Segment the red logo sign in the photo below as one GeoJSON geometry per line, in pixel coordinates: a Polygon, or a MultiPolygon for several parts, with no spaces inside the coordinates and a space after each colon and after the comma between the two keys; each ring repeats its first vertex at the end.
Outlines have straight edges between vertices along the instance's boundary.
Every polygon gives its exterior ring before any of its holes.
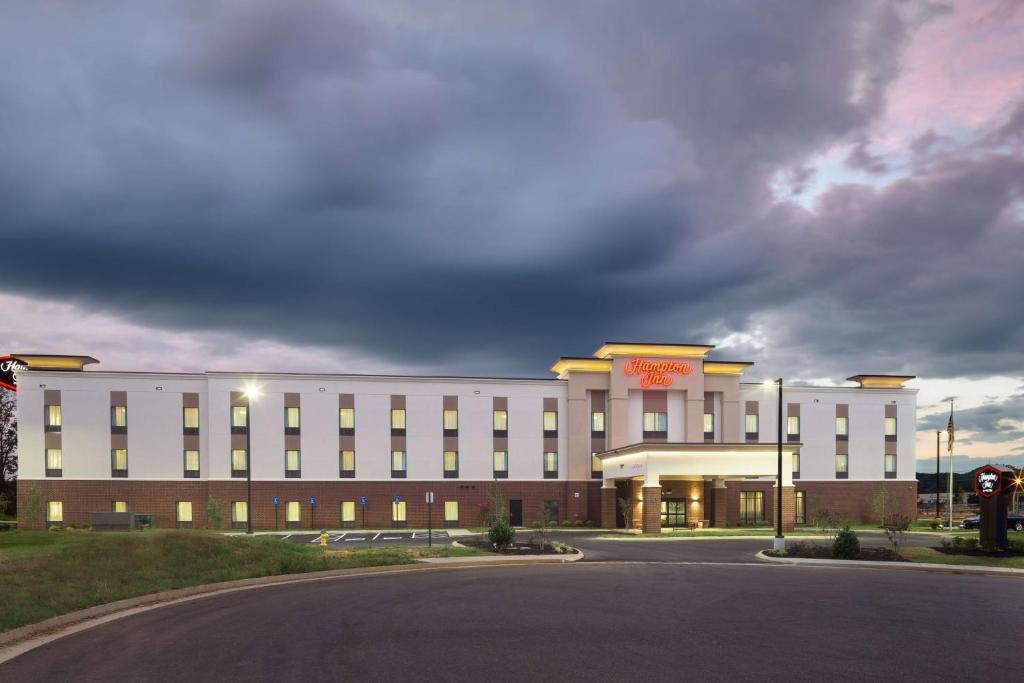
{"type": "Polygon", "coordinates": [[[672,385],[674,380],[673,375],[691,375],[692,367],[687,361],[656,360],[633,358],[628,361],[625,367],[625,375],[640,375],[640,384],[643,388],[654,386],[668,387],[672,385]]]}
{"type": "Polygon", "coordinates": [[[998,469],[990,465],[985,465],[977,470],[975,474],[974,486],[976,493],[984,497],[989,498],[999,493],[1002,488],[1002,472],[998,469]]]}
{"type": "Polygon", "coordinates": [[[16,371],[25,369],[25,365],[17,359],[9,355],[7,356],[0,356],[0,387],[8,389],[13,391],[17,391],[16,380],[16,371]]]}

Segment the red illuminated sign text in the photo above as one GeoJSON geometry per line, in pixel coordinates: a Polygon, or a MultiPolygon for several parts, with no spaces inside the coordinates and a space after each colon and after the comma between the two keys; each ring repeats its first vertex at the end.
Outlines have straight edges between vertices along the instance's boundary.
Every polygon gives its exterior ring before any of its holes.
{"type": "Polygon", "coordinates": [[[676,361],[654,360],[638,358],[633,358],[628,361],[625,367],[625,375],[640,375],[640,384],[643,388],[654,386],[668,387],[672,385],[674,380],[673,375],[689,375],[693,372],[691,365],[685,361],[676,361]]]}

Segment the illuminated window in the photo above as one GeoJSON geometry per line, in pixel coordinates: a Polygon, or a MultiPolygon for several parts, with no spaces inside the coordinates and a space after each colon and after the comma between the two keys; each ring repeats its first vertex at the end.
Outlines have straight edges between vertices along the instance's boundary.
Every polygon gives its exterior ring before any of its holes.
{"type": "Polygon", "coordinates": [[[184,476],[187,478],[197,478],[199,475],[200,465],[199,450],[184,450],[184,476]]]}
{"type": "Polygon", "coordinates": [[[111,449],[111,458],[112,476],[117,477],[126,477],[128,468],[127,457],[127,449],[111,449]]]}
{"type": "Polygon", "coordinates": [[[493,451],[493,472],[495,478],[507,478],[508,474],[508,456],[507,451],[493,451]]]}
{"type": "Polygon", "coordinates": [[[185,407],[183,410],[183,425],[184,433],[189,434],[194,433],[198,433],[199,427],[199,411],[198,407],[185,407]]]}
{"type": "Polygon", "coordinates": [[[232,503],[232,528],[246,528],[248,519],[248,507],[246,501],[236,501],[232,503]]]}
{"type": "Polygon", "coordinates": [[[603,465],[601,460],[596,452],[592,452],[591,463],[592,463],[591,470],[591,477],[600,479],[602,477],[603,465]]]}
{"type": "Polygon", "coordinates": [[[234,477],[244,477],[248,468],[248,459],[246,450],[242,449],[234,449],[231,451],[232,475],[234,477]]]}
{"type": "Polygon", "coordinates": [[[493,428],[494,432],[498,432],[507,433],[508,425],[508,414],[506,410],[493,410],[493,428]]]}
{"type": "Polygon", "coordinates": [[[703,430],[706,436],[709,435],[713,435],[714,431],[714,417],[713,413],[703,413],[703,430]]]}
{"type": "Polygon", "coordinates": [[[605,412],[592,412],[592,433],[605,433],[605,412]]]}
{"type": "Polygon", "coordinates": [[[45,432],[60,432],[62,425],[62,413],[60,405],[47,405],[44,410],[45,420],[45,432]]]}
{"type": "Polygon", "coordinates": [[[178,501],[176,507],[176,520],[179,526],[186,524],[190,526],[193,521],[192,512],[192,505],[191,501],[178,501]]]}
{"type": "Polygon", "coordinates": [[[835,419],[835,435],[842,437],[848,436],[848,418],[844,416],[837,416],[835,419]]]}
{"type": "Polygon", "coordinates": [[[356,519],[356,506],[355,501],[343,501],[341,504],[341,524],[343,528],[354,528],[356,519]]]}
{"type": "Polygon", "coordinates": [[[557,411],[544,411],[543,416],[543,429],[545,433],[545,436],[557,436],[558,426],[558,415],[557,411]]]}
{"type": "Polygon", "coordinates": [[[391,455],[391,476],[395,478],[402,478],[406,477],[407,459],[407,455],[405,451],[394,450],[391,455]]]}
{"type": "Polygon", "coordinates": [[[299,450],[285,450],[285,474],[286,478],[296,478],[300,477],[301,469],[301,455],[299,450]]]}
{"type": "Polygon", "coordinates": [[[800,416],[787,416],[787,434],[791,436],[799,436],[800,432],[800,416]]]}
{"type": "Polygon", "coordinates": [[[248,426],[248,406],[232,406],[231,411],[231,432],[234,434],[242,434],[246,433],[248,426]]]}
{"type": "Polygon", "coordinates": [[[291,435],[300,434],[300,409],[297,407],[284,407],[284,420],[285,434],[291,435]]]}
{"type": "Polygon", "coordinates": [[[443,456],[443,460],[444,478],[454,478],[458,476],[459,465],[458,452],[456,451],[444,451],[443,456]]]}
{"type": "Polygon", "coordinates": [[[764,522],[764,493],[760,491],[740,491],[740,501],[739,520],[741,524],[760,524],[764,522]]]}
{"type": "Polygon", "coordinates": [[[111,427],[123,429],[126,428],[126,406],[111,406],[111,427]]]}
{"type": "Polygon", "coordinates": [[[128,511],[127,505],[127,501],[113,501],[112,507],[112,511],[116,513],[123,513],[128,511]]]}
{"type": "Polygon", "coordinates": [[[49,501],[47,507],[47,523],[63,523],[63,510],[62,501],[49,501]]]}
{"type": "Polygon", "coordinates": [[[886,454],[884,458],[885,476],[894,478],[896,473],[897,461],[897,456],[894,454],[886,454]]]}
{"type": "Polygon", "coordinates": [[[342,430],[354,430],[354,408],[341,408],[339,411],[339,428],[342,430]]]}
{"type": "Polygon", "coordinates": [[[893,417],[885,417],[885,436],[895,438],[897,434],[897,418],[893,417]]]}
{"type": "Polygon", "coordinates": [[[458,410],[443,410],[443,429],[446,436],[452,436],[457,435],[458,429],[458,410]]]}
{"type": "Polygon", "coordinates": [[[794,495],[795,497],[795,523],[800,524],[806,524],[806,499],[804,491],[796,491],[794,495]]]}
{"type": "Polygon", "coordinates": [[[391,424],[392,430],[406,430],[406,409],[392,409],[391,414],[391,424]]]}
{"type": "Polygon", "coordinates": [[[351,450],[344,450],[340,452],[340,476],[344,478],[353,478],[355,475],[355,453],[351,450]]]}
{"type": "Polygon", "coordinates": [[[286,526],[297,527],[301,524],[301,509],[299,501],[288,501],[285,508],[286,516],[286,526]]]}
{"type": "Polygon", "coordinates": [[[543,474],[544,478],[557,478],[558,470],[558,452],[544,452],[544,463],[543,474]]]}
{"type": "Polygon", "coordinates": [[[449,500],[444,502],[444,519],[446,528],[457,527],[459,522],[459,508],[458,501],[449,500]]]}
{"type": "Polygon", "coordinates": [[[759,418],[758,414],[747,414],[745,417],[745,431],[747,435],[757,435],[759,432],[759,418]]]}
{"type": "Polygon", "coordinates": [[[649,435],[657,435],[667,433],[667,413],[663,412],[643,412],[643,432],[649,435]]]}
{"type": "Polygon", "coordinates": [[[392,523],[395,528],[401,528],[406,526],[406,502],[401,500],[392,503],[392,523]]]}
{"type": "Polygon", "coordinates": [[[45,448],[46,464],[46,476],[54,477],[58,477],[62,476],[62,450],[59,448],[45,448]]]}
{"type": "Polygon", "coordinates": [[[848,474],[848,454],[836,454],[835,459],[835,469],[837,477],[843,477],[848,474]]]}

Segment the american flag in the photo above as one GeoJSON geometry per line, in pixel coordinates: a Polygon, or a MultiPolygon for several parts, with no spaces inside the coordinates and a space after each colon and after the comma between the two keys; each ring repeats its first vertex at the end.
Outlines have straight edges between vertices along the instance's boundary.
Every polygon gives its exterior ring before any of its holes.
{"type": "Polygon", "coordinates": [[[953,403],[951,400],[951,410],[947,426],[947,451],[952,454],[954,443],[954,433],[953,410],[953,403]]]}

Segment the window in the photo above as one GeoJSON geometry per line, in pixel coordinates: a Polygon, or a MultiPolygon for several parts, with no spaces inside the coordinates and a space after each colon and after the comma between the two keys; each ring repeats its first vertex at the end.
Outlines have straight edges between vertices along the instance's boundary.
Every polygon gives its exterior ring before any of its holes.
{"type": "Polygon", "coordinates": [[[61,405],[46,405],[44,411],[45,421],[45,426],[44,428],[46,432],[61,432],[62,420],[61,405]]]}
{"type": "Polygon", "coordinates": [[[457,528],[459,525],[459,510],[458,501],[449,500],[444,502],[444,523],[446,528],[457,528]]]}
{"type": "Polygon", "coordinates": [[[392,409],[391,414],[391,419],[392,435],[404,435],[406,427],[406,409],[392,409]]]}
{"type": "Polygon", "coordinates": [[[885,417],[885,434],[886,440],[895,440],[897,435],[897,418],[893,417],[885,417]]]}
{"type": "Polygon", "coordinates": [[[897,456],[894,454],[886,454],[884,458],[885,478],[895,478],[897,469],[897,456]]]}
{"type": "Polygon", "coordinates": [[[703,429],[705,438],[714,437],[714,417],[713,413],[703,413],[703,429]]]}
{"type": "Polygon", "coordinates": [[[355,427],[354,422],[354,408],[339,408],[339,433],[342,435],[354,435],[354,431],[355,427]]]}
{"type": "Polygon", "coordinates": [[[231,477],[245,477],[248,467],[248,459],[246,450],[242,449],[233,449],[231,452],[231,470],[232,468],[231,477]]]}
{"type": "Polygon", "coordinates": [[[764,523],[764,493],[760,491],[740,491],[740,501],[739,520],[741,524],[759,524],[764,523]]]}
{"type": "Polygon", "coordinates": [[[285,478],[301,478],[301,455],[299,450],[285,450],[285,478]]]}
{"type": "Polygon", "coordinates": [[[200,469],[199,450],[184,450],[184,478],[198,478],[200,469]]]}
{"type": "Polygon", "coordinates": [[[667,432],[667,414],[663,412],[645,412],[643,415],[643,426],[644,438],[665,436],[667,432]]]}
{"type": "Polygon", "coordinates": [[[444,436],[458,436],[458,410],[447,410],[443,410],[443,432],[444,436]]]}
{"type": "Polygon", "coordinates": [[[340,478],[355,478],[355,453],[351,450],[344,450],[340,452],[340,478]]]}
{"type": "Polygon", "coordinates": [[[406,502],[400,500],[392,503],[392,522],[394,528],[405,528],[407,523],[406,514],[406,502]]]}
{"type": "Polygon", "coordinates": [[[795,491],[795,524],[806,524],[806,499],[804,491],[795,491]]]}
{"type": "Polygon", "coordinates": [[[111,449],[111,459],[112,477],[127,477],[128,464],[127,461],[127,449],[111,449]]]}
{"type": "Polygon", "coordinates": [[[544,452],[543,477],[546,479],[557,478],[558,474],[558,456],[557,452],[544,452]]]}
{"type": "Polygon", "coordinates": [[[63,521],[63,512],[62,501],[48,501],[47,510],[47,524],[61,524],[63,521]]]}
{"type": "Polygon", "coordinates": [[[111,406],[111,433],[116,434],[125,434],[127,429],[126,420],[126,406],[111,406]]]}
{"type": "Polygon", "coordinates": [[[62,449],[58,448],[45,448],[46,466],[46,477],[62,477],[62,449]]]}
{"type": "Polygon", "coordinates": [[[836,478],[841,478],[843,479],[848,478],[848,454],[836,454],[835,461],[836,478]]]}
{"type": "Polygon", "coordinates": [[[507,436],[508,422],[508,414],[506,410],[493,410],[493,428],[494,436],[507,436]]]}
{"type": "Polygon", "coordinates": [[[248,514],[248,507],[246,501],[236,501],[232,503],[232,528],[239,529],[243,529],[247,528],[248,514]]]}
{"type": "Polygon", "coordinates": [[[284,407],[284,426],[286,435],[297,435],[301,433],[300,428],[300,409],[297,407],[284,407]]]}
{"type": "Polygon", "coordinates": [[[341,515],[340,520],[342,528],[355,528],[356,516],[356,506],[355,501],[343,501],[341,504],[341,515]]]}
{"type": "Polygon", "coordinates": [[[508,458],[507,451],[493,451],[493,473],[495,478],[508,478],[508,458]]]}
{"type": "Polygon", "coordinates": [[[231,434],[243,434],[247,433],[248,427],[248,406],[232,406],[231,411],[231,434]]]}
{"type": "Polygon", "coordinates": [[[444,451],[443,456],[443,462],[444,478],[457,478],[458,476],[459,465],[458,452],[456,451],[444,451]]]}
{"type": "Polygon", "coordinates": [[[759,418],[758,414],[747,414],[745,417],[745,433],[749,436],[757,436],[759,432],[759,418]]]}
{"type": "Polygon", "coordinates": [[[405,451],[400,451],[394,450],[391,455],[391,476],[394,478],[406,478],[407,459],[407,455],[405,451]]]}
{"type": "Polygon", "coordinates": [[[286,514],[286,528],[301,528],[301,509],[299,501],[288,501],[285,508],[286,514]]]}
{"type": "Polygon", "coordinates": [[[128,512],[127,503],[126,501],[113,501],[112,506],[112,511],[116,513],[121,513],[128,512]]]}
{"type": "Polygon", "coordinates": [[[592,412],[592,437],[603,437],[605,434],[605,412],[592,412]]]}
{"type": "Polygon", "coordinates": [[[592,452],[591,463],[592,463],[591,470],[591,477],[595,479],[601,479],[603,475],[603,465],[601,460],[596,452],[592,452]]]}
{"type": "Polygon", "coordinates": [[[183,433],[189,435],[199,433],[199,407],[185,407],[183,410],[183,433]]]}
{"type": "Polygon", "coordinates": [[[799,437],[800,433],[800,416],[787,416],[787,435],[799,437]]]}
{"type": "Polygon", "coordinates": [[[798,477],[800,473],[800,452],[794,452],[792,456],[792,472],[794,477],[798,477]]]}
{"type": "Polygon", "coordinates": [[[558,413],[555,411],[544,411],[543,416],[543,429],[545,437],[554,437],[558,435],[558,413]]]}
{"type": "Polygon", "coordinates": [[[192,505],[191,501],[179,501],[176,505],[176,519],[178,528],[192,528],[192,524],[193,520],[192,515],[192,505]]]}
{"type": "Polygon", "coordinates": [[[837,416],[835,419],[835,434],[838,439],[843,440],[848,437],[848,417],[842,416],[837,416]]]}

